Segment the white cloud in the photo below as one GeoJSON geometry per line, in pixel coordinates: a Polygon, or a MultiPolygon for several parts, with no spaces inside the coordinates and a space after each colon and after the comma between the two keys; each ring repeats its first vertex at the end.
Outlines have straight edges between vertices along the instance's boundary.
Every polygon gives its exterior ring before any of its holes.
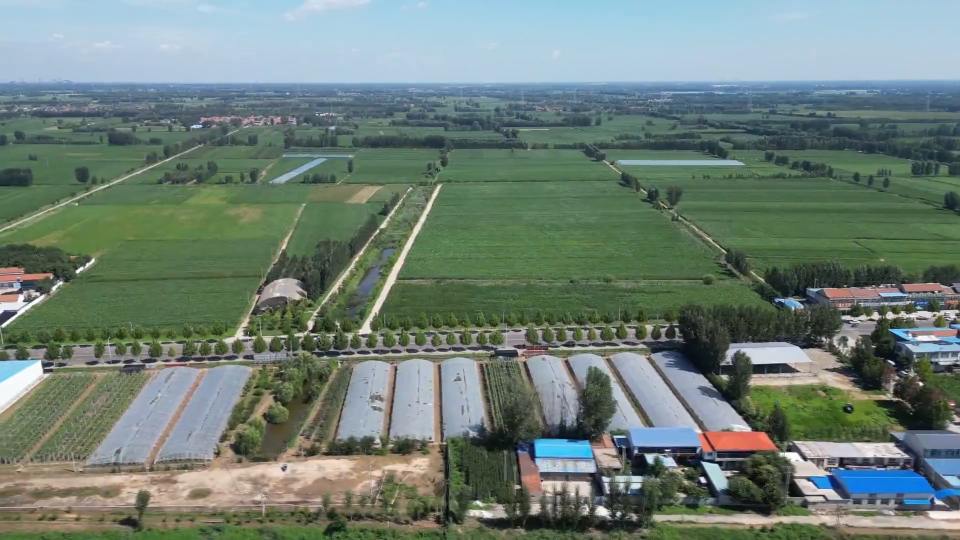
{"type": "Polygon", "coordinates": [[[481,48],[488,50],[494,50],[498,48],[500,43],[496,42],[488,42],[480,45],[480,49],[481,48]]]}
{"type": "Polygon", "coordinates": [[[428,3],[429,2],[423,1],[420,2],[415,6],[419,9],[423,9],[427,7],[428,3]]]}
{"type": "Polygon", "coordinates": [[[561,54],[561,50],[560,49],[556,49],[552,51],[552,57],[553,59],[557,59],[560,58],[561,54]]]}
{"type": "Polygon", "coordinates": [[[287,20],[294,21],[301,20],[313,13],[318,13],[326,11],[337,10],[354,9],[369,4],[371,0],[304,0],[302,5],[292,10],[285,13],[284,16],[287,20]]]}
{"type": "Polygon", "coordinates": [[[203,13],[212,13],[219,10],[216,6],[209,4],[199,4],[196,9],[203,13]]]}
{"type": "Polygon", "coordinates": [[[55,33],[51,35],[50,40],[53,41],[62,41],[66,38],[63,34],[57,33],[55,33]]]}
{"type": "Polygon", "coordinates": [[[159,46],[160,50],[164,52],[176,52],[182,49],[182,45],[175,44],[171,45],[171,44],[164,43],[159,46]]]}
{"type": "Polygon", "coordinates": [[[109,50],[121,49],[124,47],[121,45],[115,44],[108,40],[106,41],[92,43],[93,48],[100,50],[108,51],[109,50]]]}
{"type": "Polygon", "coordinates": [[[783,23],[789,22],[793,22],[807,19],[811,17],[811,13],[804,11],[792,11],[790,12],[784,12],[773,15],[773,20],[783,23]]]}

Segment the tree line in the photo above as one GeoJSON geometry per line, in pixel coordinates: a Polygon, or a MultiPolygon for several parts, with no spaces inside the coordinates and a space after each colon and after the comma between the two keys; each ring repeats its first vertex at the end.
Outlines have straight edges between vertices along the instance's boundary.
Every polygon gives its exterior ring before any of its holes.
{"type": "Polygon", "coordinates": [[[783,341],[800,345],[822,344],[839,333],[842,323],[840,312],[828,306],[815,306],[800,311],[781,310],[771,313],[767,308],[739,306],[714,306],[688,305],[681,308],[679,315],[679,328],[684,344],[685,353],[703,373],[716,373],[725,359],[730,343],[783,341]]]}
{"type": "Polygon", "coordinates": [[[33,181],[33,171],[29,168],[6,168],[1,170],[0,171],[0,186],[11,187],[26,187],[32,185],[33,181]]]}
{"type": "Polygon", "coordinates": [[[852,269],[844,267],[839,261],[827,261],[823,262],[801,262],[782,268],[774,266],[767,268],[764,273],[764,281],[778,293],[783,296],[805,295],[808,287],[837,287],[868,286],[903,283],[906,279],[901,269],[894,265],[859,265],[852,269]]]}
{"type": "MultiPolygon", "coordinates": [[[[607,311],[602,313],[597,310],[588,310],[575,313],[569,312],[557,312],[550,310],[538,310],[532,313],[525,311],[508,311],[503,317],[501,312],[488,314],[479,311],[472,315],[466,314],[458,315],[451,312],[446,314],[436,313],[429,315],[423,312],[416,316],[397,316],[389,313],[370,322],[373,329],[388,328],[392,330],[459,328],[495,328],[504,324],[512,328],[525,327],[533,324],[539,327],[561,323],[567,325],[611,324],[616,322],[633,323],[642,323],[650,320],[648,311],[643,308],[625,308],[618,311],[607,311]]],[[[336,321],[322,317],[318,321],[318,327],[324,327],[331,331],[336,330],[336,321]]],[[[674,323],[677,319],[676,310],[668,309],[661,313],[661,319],[674,323]]]]}

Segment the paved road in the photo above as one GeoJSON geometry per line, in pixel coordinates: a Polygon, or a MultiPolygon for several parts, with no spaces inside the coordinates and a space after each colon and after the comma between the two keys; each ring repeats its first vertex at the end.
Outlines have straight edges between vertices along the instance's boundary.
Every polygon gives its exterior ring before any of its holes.
{"type": "MultiPolygon", "coordinates": [[[[143,344],[144,352],[136,358],[128,354],[121,358],[115,355],[111,344],[109,353],[98,359],[94,357],[94,347],[90,345],[75,345],[73,357],[69,360],[63,360],[46,364],[61,367],[74,367],[133,364],[140,363],[152,364],[187,363],[200,363],[225,360],[229,361],[253,359],[252,338],[243,338],[246,349],[239,357],[231,353],[222,357],[214,356],[202,358],[196,357],[189,359],[181,357],[183,344],[179,342],[162,342],[164,354],[160,359],[150,359],[146,353],[148,343],[143,344]],[[174,349],[175,355],[171,356],[167,354],[170,348],[174,349]]],[[[398,358],[420,356],[447,355],[461,353],[477,354],[486,351],[492,352],[495,348],[491,346],[481,347],[477,345],[465,346],[459,345],[434,347],[429,344],[421,346],[412,343],[406,347],[396,346],[390,349],[380,347],[373,349],[365,348],[320,352],[314,353],[319,356],[330,357],[359,358],[370,356],[394,356],[398,358]]],[[[626,349],[644,346],[679,344],[679,340],[673,341],[662,339],[657,342],[648,339],[640,341],[635,339],[635,330],[628,327],[628,338],[624,340],[615,339],[610,341],[595,340],[591,342],[587,340],[576,342],[569,340],[561,347],[559,343],[551,349],[581,349],[585,352],[592,350],[622,347],[626,349]]],[[[507,331],[504,335],[506,343],[503,347],[509,347],[525,349],[528,345],[525,336],[525,330],[514,329],[507,331]]],[[[41,349],[31,349],[31,358],[43,358],[45,350],[41,349]]],[[[436,332],[431,331],[425,333],[429,340],[436,332]]],[[[478,330],[471,330],[475,341],[478,330]]],[[[648,337],[653,326],[647,325],[648,337]]],[[[232,344],[232,337],[223,340],[232,344]]],[[[445,332],[439,332],[445,337],[445,332]]],[[[455,334],[459,337],[460,331],[455,334]]]]}

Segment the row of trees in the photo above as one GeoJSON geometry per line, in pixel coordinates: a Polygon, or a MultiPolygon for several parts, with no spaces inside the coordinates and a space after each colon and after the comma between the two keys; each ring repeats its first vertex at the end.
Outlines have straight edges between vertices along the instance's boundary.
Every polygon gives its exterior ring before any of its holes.
{"type": "Polygon", "coordinates": [[[210,326],[186,324],[180,328],[172,328],[162,329],[158,327],[147,329],[141,326],[135,326],[131,328],[127,326],[82,329],[74,328],[68,331],[62,327],[58,327],[51,331],[44,329],[33,331],[29,329],[14,330],[4,334],[7,341],[17,343],[30,343],[69,342],[78,343],[84,341],[88,342],[114,340],[124,340],[129,338],[140,340],[150,337],[155,340],[159,340],[163,337],[170,340],[182,337],[188,339],[196,337],[217,336],[223,336],[226,332],[227,326],[223,323],[214,323],[210,326]]]}
{"type": "Polygon", "coordinates": [[[716,373],[725,359],[730,343],[784,341],[799,344],[821,344],[838,334],[842,324],[839,311],[832,308],[818,306],[796,311],[780,310],[774,313],[760,307],[712,306],[688,305],[680,309],[679,326],[687,356],[705,373],[716,373]]]}
{"type": "Polygon", "coordinates": [[[939,175],[940,173],[941,164],[936,161],[913,161],[911,164],[911,174],[914,176],[920,176],[939,175]]]}
{"type": "Polygon", "coordinates": [[[328,174],[320,173],[315,173],[311,174],[304,174],[300,183],[308,184],[337,183],[337,176],[333,173],[328,174]]]}
{"type": "Polygon", "coordinates": [[[6,168],[4,169],[0,169],[0,186],[7,186],[26,187],[32,185],[33,181],[33,171],[29,168],[6,168]]]}
{"type": "MultiPolygon", "coordinates": [[[[616,311],[608,311],[601,314],[598,310],[585,311],[574,314],[570,312],[559,313],[549,310],[538,310],[531,314],[525,311],[505,313],[505,319],[501,313],[487,314],[480,310],[473,315],[463,314],[459,316],[451,312],[445,315],[437,313],[430,315],[422,313],[415,317],[398,317],[394,315],[379,317],[371,321],[371,328],[376,331],[382,328],[410,330],[417,328],[425,330],[446,328],[495,327],[503,325],[514,328],[527,326],[533,324],[539,327],[559,324],[570,325],[611,324],[619,322],[630,323],[642,323],[651,319],[648,311],[643,308],[626,308],[616,311]]],[[[332,332],[338,328],[335,320],[322,316],[318,319],[316,328],[332,332]]],[[[677,321],[677,311],[672,309],[658,313],[659,318],[670,323],[677,321]]]]}
{"type": "Polygon", "coordinates": [[[764,280],[780,294],[785,296],[804,295],[808,287],[847,287],[902,283],[905,279],[902,270],[895,265],[860,265],[852,269],[846,268],[837,260],[827,262],[803,262],[782,268],[774,266],[767,268],[764,274],[764,280]]]}

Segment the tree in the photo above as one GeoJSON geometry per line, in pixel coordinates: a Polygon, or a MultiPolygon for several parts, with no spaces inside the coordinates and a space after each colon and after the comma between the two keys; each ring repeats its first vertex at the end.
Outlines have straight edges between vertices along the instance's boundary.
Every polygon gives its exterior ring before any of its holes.
{"type": "MultiPolygon", "coordinates": [[[[301,349],[307,352],[312,353],[317,350],[317,344],[316,339],[313,335],[308,333],[309,334],[305,334],[301,342],[301,349]]],[[[357,348],[360,346],[360,341],[359,337],[355,334],[357,346],[354,347],[354,338],[351,339],[351,348],[357,348]]]]}
{"type": "Polygon", "coordinates": [[[555,338],[553,330],[548,327],[542,330],[541,334],[541,338],[543,342],[548,344],[553,342],[555,338]]]}
{"type": "Polygon", "coordinates": [[[924,355],[915,361],[913,369],[919,381],[929,385],[933,380],[934,373],[932,365],[929,359],[924,355]]]}
{"type": "Polygon", "coordinates": [[[414,340],[415,344],[421,347],[425,345],[427,341],[425,333],[421,330],[416,333],[414,340]]]}
{"type": "Polygon", "coordinates": [[[957,211],[955,210],[960,210],[960,196],[958,193],[950,191],[952,192],[947,192],[944,196],[944,207],[947,209],[957,211]]]}
{"type": "Polygon", "coordinates": [[[566,327],[559,327],[556,332],[556,341],[563,343],[568,341],[568,335],[566,327]]]}
{"type": "MultiPolygon", "coordinates": [[[[18,360],[26,360],[30,359],[31,355],[29,350],[27,348],[25,344],[19,343],[16,350],[15,357],[18,360]]],[[[102,357],[102,351],[101,354],[102,357]]]]}
{"type": "Polygon", "coordinates": [[[791,429],[788,416],[777,400],[766,421],[767,428],[766,431],[771,438],[776,442],[780,444],[786,444],[792,440],[791,429]]]}
{"type": "Polygon", "coordinates": [[[142,346],[140,342],[134,339],[130,346],[130,354],[136,358],[140,356],[142,352],[142,346]]]}
{"type": "Polygon", "coordinates": [[[854,182],[859,183],[861,182],[861,176],[859,172],[854,172],[853,177],[854,182]]]}
{"type": "Polygon", "coordinates": [[[612,341],[614,338],[614,333],[612,329],[608,326],[604,326],[601,332],[601,339],[604,341],[612,341]]]}
{"type": "Polygon", "coordinates": [[[439,333],[434,333],[431,339],[431,343],[432,347],[437,348],[441,346],[443,342],[442,338],[440,337],[439,333]]]}
{"type": "Polygon", "coordinates": [[[753,365],[749,356],[741,350],[735,353],[732,358],[733,372],[728,379],[725,387],[727,397],[732,401],[740,400],[748,395],[753,371],[753,365]]]}
{"type": "Polygon", "coordinates": [[[60,358],[65,360],[69,360],[73,358],[74,352],[73,346],[68,344],[69,345],[63,345],[60,351],[60,358]]]}
{"type": "Polygon", "coordinates": [[[102,341],[97,341],[94,345],[94,356],[98,359],[102,358],[105,352],[105,345],[102,341]]]}
{"type": "Polygon", "coordinates": [[[668,339],[672,340],[677,338],[677,332],[676,327],[672,324],[670,324],[666,330],[665,333],[665,337],[668,339]]]}
{"type": "Polygon", "coordinates": [[[477,341],[478,346],[484,347],[488,345],[489,341],[489,340],[486,333],[482,331],[480,331],[477,336],[476,342],[477,341]]]}
{"type": "Polygon", "coordinates": [[[455,334],[453,331],[449,331],[446,335],[445,343],[449,346],[453,346],[457,344],[457,339],[455,334]]]}
{"type": "Polygon", "coordinates": [[[595,342],[598,338],[595,327],[590,327],[588,330],[587,336],[587,340],[591,342],[595,342]]]}
{"type": "Polygon", "coordinates": [[[885,177],[882,184],[885,189],[890,187],[891,181],[889,177],[885,177]]]}
{"type": "Polygon", "coordinates": [[[659,324],[654,324],[650,334],[651,339],[656,341],[660,340],[662,336],[662,332],[659,324]]]}
{"type": "Polygon", "coordinates": [[[19,130],[15,130],[14,133],[14,137],[17,142],[21,143],[25,141],[26,135],[24,131],[19,130]]]}
{"type": "Polygon", "coordinates": [[[90,172],[89,168],[84,166],[85,167],[79,167],[75,168],[75,178],[78,182],[83,183],[87,183],[90,179],[90,172]]]}
{"type": "MultiPolygon", "coordinates": [[[[182,353],[183,357],[188,358],[193,357],[197,355],[197,346],[195,342],[191,340],[188,340],[184,342],[182,349],[182,353]]],[[[264,352],[266,349],[266,345],[264,342],[264,352]]]]}
{"type": "Polygon", "coordinates": [[[536,439],[543,433],[538,416],[529,412],[537,410],[537,401],[531,390],[525,386],[520,386],[516,390],[503,394],[503,401],[501,405],[501,415],[502,421],[495,434],[504,442],[514,447],[518,442],[536,439]]]}
{"type": "Polygon", "coordinates": [[[383,334],[382,339],[383,343],[386,348],[391,349],[396,345],[396,336],[391,332],[387,332],[383,334]]]}
{"type": "Polygon", "coordinates": [[[349,345],[350,348],[355,350],[360,348],[363,344],[363,340],[358,332],[354,332],[350,338],[349,345]]]}
{"type": "Polygon", "coordinates": [[[539,344],[540,340],[539,334],[536,328],[532,325],[528,327],[526,334],[526,339],[528,343],[535,345],[539,344]]]}
{"type": "Polygon", "coordinates": [[[118,358],[122,358],[126,354],[127,350],[127,345],[121,342],[117,342],[114,347],[114,351],[118,358]]]}
{"type": "Polygon", "coordinates": [[[473,339],[471,332],[468,330],[463,330],[460,335],[460,344],[464,346],[468,346],[472,345],[473,339]]]}
{"type": "Polygon", "coordinates": [[[253,351],[258,354],[262,354],[268,350],[268,346],[266,342],[262,336],[257,335],[253,343],[253,351]]]}
{"type": "Polygon", "coordinates": [[[667,199],[669,203],[672,207],[676,207],[682,199],[683,193],[683,186],[675,185],[668,187],[667,192],[667,199]]]}
{"type": "Polygon", "coordinates": [[[628,336],[628,332],[625,325],[622,321],[617,328],[615,334],[617,339],[621,340],[625,340],[628,336]]]}
{"type": "Polygon", "coordinates": [[[212,352],[212,348],[208,341],[201,341],[199,349],[199,355],[203,357],[210,356],[212,352]]]}
{"type": "Polygon", "coordinates": [[[491,333],[490,338],[490,343],[495,346],[499,346],[504,344],[505,340],[501,330],[497,329],[491,333]]]}
{"type": "Polygon", "coordinates": [[[937,316],[934,322],[934,326],[940,328],[946,328],[947,326],[947,322],[943,315],[942,314],[937,316]]]}
{"type": "Polygon", "coordinates": [[[220,339],[215,343],[214,350],[215,355],[222,357],[228,353],[230,349],[224,340],[220,339]]]}
{"type": "Polygon", "coordinates": [[[280,403],[275,401],[270,406],[264,415],[266,421],[271,424],[284,424],[289,418],[289,410],[280,403]]]}
{"type": "Polygon", "coordinates": [[[354,163],[353,159],[349,159],[347,165],[347,169],[349,174],[352,174],[354,171],[354,163]]]}
{"type": "Polygon", "coordinates": [[[376,333],[372,332],[367,336],[366,343],[366,347],[369,349],[375,349],[379,342],[379,337],[376,333]]]}
{"type": "Polygon", "coordinates": [[[151,498],[150,492],[144,489],[140,489],[137,493],[135,501],[135,506],[137,513],[137,526],[139,530],[143,530],[144,526],[143,518],[149,506],[151,498]]]}
{"type": "Polygon", "coordinates": [[[605,432],[616,410],[616,404],[613,397],[610,377],[596,367],[590,367],[587,372],[587,376],[579,397],[578,411],[576,420],[577,429],[581,436],[590,440],[596,440],[605,432]]]}

